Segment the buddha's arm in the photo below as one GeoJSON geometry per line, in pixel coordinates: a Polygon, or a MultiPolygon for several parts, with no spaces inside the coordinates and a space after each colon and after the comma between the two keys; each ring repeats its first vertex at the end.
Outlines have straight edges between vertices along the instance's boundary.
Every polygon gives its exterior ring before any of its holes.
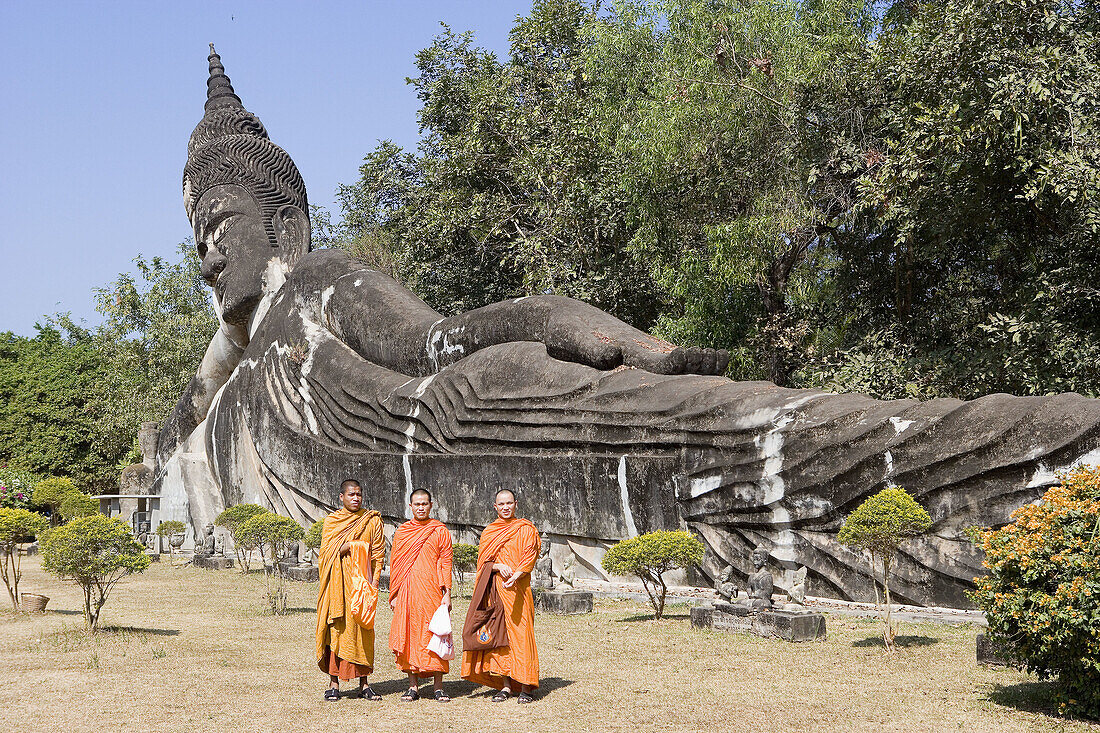
{"type": "Polygon", "coordinates": [[[434,369],[439,369],[464,357],[473,351],[495,344],[516,341],[537,341],[545,344],[550,355],[559,359],[581,363],[600,369],[610,369],[623,365],[665,374],[689,373],[704,374],[722,374],[728,362],[728,352],[723,350],[677,347],[634,328],[598,308],[566,297],[542,295],[504,301],[438,321],[430,327],[426,341],[429,359],[434,369]]]}
{"type": "Polygon", "coordinates": [[[239,362],[247,341],[247,334],[243,329],[222,324],[212,339],[195,374],[175,406],[161,433],[158,448],[158,462],[162,465],[181,443],[185,441],[199,423],[206,417],[214,397],[228,379],[239,362]]]}

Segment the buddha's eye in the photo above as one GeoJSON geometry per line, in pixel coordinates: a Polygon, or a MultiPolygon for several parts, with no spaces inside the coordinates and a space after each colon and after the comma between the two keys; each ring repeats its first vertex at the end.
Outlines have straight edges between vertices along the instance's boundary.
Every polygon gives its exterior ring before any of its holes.
{"type": "Polygon", "coordinates": [[[232,227],[239,217],[235,215],[229,215],[219,220],[215,228],[211,238],[212,244],[216,245],[232,227]]]}

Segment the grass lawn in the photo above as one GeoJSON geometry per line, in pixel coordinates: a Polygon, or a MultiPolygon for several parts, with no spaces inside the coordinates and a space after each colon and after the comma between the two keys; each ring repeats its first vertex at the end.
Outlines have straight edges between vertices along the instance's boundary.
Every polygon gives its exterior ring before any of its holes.
{"type": "MultiPolygon", "coordinates": [[[[102,613],[105,630],[91,637],[83,633],[80,590],[43,573],[37,558],[24,559],[24,590],[51,596],[48,613],[34,616],[0,615],[0,718],[5,730],[144,731],[247,730],[251,731],[364,730],[548,731],[567,730],[787,731],[792,730],[1100,730],[1100,726],[1052,716],[1047,686],[1013,670],[979,668],[975,662],[975,626],[908,624],[901,630],[907,645],[894,654],[883,651],[875,622],[830,616],[826,642],[800,644],[691,629],[685,607],[670,606],[670,618],[654,622],[643,605],[600,601],[590,616],[535,618],[543,684],[533,705],[491,704],[485,691],[458,678],[459,659],[446,679],[455,701],[402,703],[397,699],[406,686],[387,646],[389,606],[379,603],[374,688],[386,697],[379,703],[347,698],[331,704],[320,699],[326,681],[313,660],[316,584],[289,583],[291,614],[277,618],[265,612],[263,576],[154,565],[144,574],[121,582],[102,613]]],[[[458,626],[465,610],[463,601],[454,609],[458,626]]]]}

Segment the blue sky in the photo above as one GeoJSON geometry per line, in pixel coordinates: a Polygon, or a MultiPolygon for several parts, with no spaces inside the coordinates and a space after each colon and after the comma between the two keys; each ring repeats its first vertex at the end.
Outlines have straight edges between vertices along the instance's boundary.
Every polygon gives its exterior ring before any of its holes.
{"type": "Polygon", "coordinates": [[[247,108],[261,118],[273,140],[291,154],[306,181],[311,203],[333,208],[335,186],[355,181],[360,159],[383,138],[411,148],[416,143],[418,100],[404,78],[414,75],[414,55],[440,31],[439,21],[475,33],[478,44],[506,55],[508,33],[516,15],[529,12],[531,0],[430,0],[406,2],[22,2],[0,0],[0,94],[4,111],[0,120],[0,243],[6,276],[0,285],[0,329],[30,336],[43,315],[66,310],[89,325],[98,324],[91,292],[129,269],[136,254],[172,256],[176,245],[190,234],[181,199],[181,178],[189,134],[202,115],[209,43],[214,42],[235,88],[247,108]]]}

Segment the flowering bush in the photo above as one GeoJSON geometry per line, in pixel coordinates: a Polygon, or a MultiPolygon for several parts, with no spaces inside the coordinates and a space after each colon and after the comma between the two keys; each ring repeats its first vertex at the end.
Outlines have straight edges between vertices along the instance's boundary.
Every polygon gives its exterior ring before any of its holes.
{"type": "Polygon", "coordinates": [[[0,466],[0,508],[23,509],[28,509],[31,504],[32,490],[38,479],[32,473],[5,466],[0,466]]]}
{"type": "Polygon", "coordinates": [[[1013,513],[1012,523],[998,530],[977,530],[972,536],[985,552],[988,575],[974,579],[978,587],[970,596],[986,614],[992,639],[1004,645],[1007,653],[1013,660],[1042,679],[1057,678],[1060,711],[1100,718],[1100,468],[1078,468],[1063,476],[1060,485],[1050,489],[1037,504],[1024,506],[1013,513]]]}

